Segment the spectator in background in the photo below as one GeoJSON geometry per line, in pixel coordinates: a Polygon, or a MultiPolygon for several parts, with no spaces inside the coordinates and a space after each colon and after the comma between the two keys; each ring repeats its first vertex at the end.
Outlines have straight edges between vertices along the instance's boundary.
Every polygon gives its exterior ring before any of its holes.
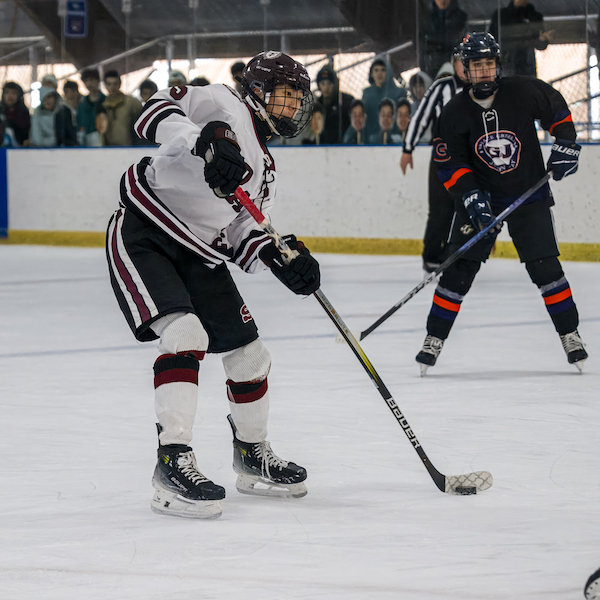
{"type": "Polygon", "coordinates": [[[119,73],[115,70],[105,72],[104,82],[108,95],[103,105],[106,112],[106,130],[103,134],[103,146],[130,146],[139,140],[133,130],[133,126],[142,110],[142,106],[139,100],[130,95],[126,95],[120,90],[121,80],[119,73]]]}
{"type": "Polygon", "coordinates": [[[320,145],[322,142],[322,134],[326,124],[326,120],[324,108],[316,101],[313,106],[313,110],[308,133],[302,140],[302,144],[311,145],[320,145]]]}
{"type": "Polygon", "coordinates": [[[403,144],[409,126],[411,115],[411,103],[406,99],[401,99],[396,106],[395,123],[391,133],[391,143],[396,144],[403,144]]]}
{"type": "Polygon", "coordinates": [[[56,143],[55,116],[60,107],[59,102],[60,97],[58,93],[51,88],[46,87],[41,97],[41,104],[35,109],[31,119],[30,146],[35,147],[56,147],[56,143]]]}
{"type": "Polygon", "coordinates": [[[242,91],[240,82],[237,80],[241,80],[241,76],[244,68],[245,68],[245,62],[239,61],[234,63],[231,67],[231,75],[233,79],[234,83],[234,89],[241,95],[242,91]]]}
{"type": "Polygon", "coordinates": [[[412,105],[412,113],[416,112],[422,100],[433,81],[431,77],[425,71],[419,71],[412,75],[409,80],[409,92],[412,105]]]}
{"type": "Polygon", "coordinates": [[[316,96],[316,100],[320,103],[324,110],[325,123],[323,131],[320,139],[322,144],[337,144],[342,143],[344,133],[350,124],[350,116],[349,118],[350,105],[354,99],[350,94],[340,92],[338,79],[332,65],[328,64],[321,68],[316,77],[316,81],[319,88],[320,94],[316,96]]]}
{"type": "Polygon", "coordinates": [[[366,118],[364,104],[362,100],[354,99],[350,106],[350,125],[344,134],[343,143],[346,144],[361,145],[365,144],[364,133],[366,118]]]}
{"type": "Polygon", "coordinates": [[[419,15],[419,63],[420,69],[426,72],[433,80],[444,62],[451,56],[453,50],[465,35],[467,26],[467,14],[459,6],[457,0],[428,0],[428,5],[423,7],[419,15]]]}
{"type": "Polygon", "coordinates": [[[24,92],[20,85],[10,81],[4,84],[2,91],[2,99],[0,103],[0,111],[4,114],[6,123],[5,136],[10,137],[12,146],[28,146],[30,133],[31,121],[29,110],[24,102],[24,92]]]}
{"type": "Polygon", "coordinates": [[[52,73],[48,73],[43,76],[41,80],[40,97],[40,102],[42,95],[45,96],[48,90],[58,92],[58,82],[56,76],[52,73]]]}
{"type": "Polygon", "coordinates": [[[142,104],[144,106],[151,96],[158,91],[158,87],[156,83],[150,79],[146,79],[140,84],[139,91],[142,104]]]}
{"type": "Polygon", "coordinates": [[[187,80],[185,76],[181,71],[176,70],[172,70],[169,72],[168,87],[179,86],[183,86],[187,85],[187,80]]]}
{"type": "Polygon", "coordinates": [[[210,81],[207,78],[203,77],[195,77],[190,83],[191,86],[197,86],[201,87],[205,86],[210,85],[210,81]]]}
{"type": "Polygon", "coordinates": [[[388,98],[384,98],[380,103],[378,116],[379,128],[378,132],[369,136],[369,144],[378,145],[385,145],[393,143],[391,136],[394,123],[395,108],[395,103],[388,98]]]}
{"type": "Polygon", "coordinates": [[[498,26],[498,10],[494,11],[491,20],[489,31],[502,47],[502,62],[503,76],[523,75],[537,77],[535,50],[545,50],[551,39],[552,31],[544,32],[543,17],[528,0],[512,0],[509,5],[499,10],[500,16],[500,32],[498,26]]]}
{"type": "Polygon", "coordinates": [[[77,124],[79,132],[78,140],[81,146],[97,147],[102,145],[101,138],[96,126],[96,118],[98,110],[101,109],[106,97],[100,90],[100,77],[98,69],[86,69],[81,74],[81,79],[90,94],[82,99],[77,108],[77,124]]]}
{"type": "Polygon", "coordinates": [[[67,80],[63,86],[64,103],[57,110],[55,116],[55,121],[56,147],[72,147],[78,145],[77,126],[77,110],[81,97],[78,86],[76,82],[67,80]]]}
{"type": "Polygon", "coordinates": [[[362,99],[365,108],[366,120],[364,135],[367,141],[371,135],[378,133],[379,129],[379,106],[384,97],[396,102],[407,97],[407,92],[404,87],[400,87],[395,83],[391,67],[387,61],[380,57],[375,59],[371,65],[369,73],[369,82],[371,85],[363,90],[362,99]]]}

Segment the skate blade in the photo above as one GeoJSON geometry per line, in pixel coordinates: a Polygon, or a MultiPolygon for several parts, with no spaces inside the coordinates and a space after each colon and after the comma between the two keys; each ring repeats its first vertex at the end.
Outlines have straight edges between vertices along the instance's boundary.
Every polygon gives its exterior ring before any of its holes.
{"type": "Polygon", "coordinates": [[[222,512],[221,506],[219,501],[195,501],[184,498],[180,495],[162,490],[156,490],[151,503],[151,510],[156,513],[186,518],[201,519],[215,519],[221,516],[222,512]]]}
{"type": "Polygon", "coordinates": [[[299,498],[307,495],[307,488],[303,482],[292,484],[285,484],[275,483],[253,475],[238,473],[238,477],[236,483],[236,488],[240,493],[268,497],[293,498],[299,498]]]}
{"type": "Polygon", "coordinates": [[[420,376],[423,377],[425,376],[429,367],[429,365],[427,365],[420,363],[420,376]]]}
{"type": "Polygon", "coordinates": [[[575,367],[577,367],[578,370],[581,374],[583,371],[583,366],[586,359],[585,359],[572,363],[575,367]]]}

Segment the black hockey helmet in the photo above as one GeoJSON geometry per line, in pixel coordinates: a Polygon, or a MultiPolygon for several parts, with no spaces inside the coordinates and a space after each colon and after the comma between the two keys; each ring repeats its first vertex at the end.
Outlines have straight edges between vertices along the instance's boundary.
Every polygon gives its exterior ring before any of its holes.
{"type": "Polygon", "coordinates": [[[273,132],[287,138],[295,137],[304,129],[309,122],[312,114],[313,96],[310,90],[310,78],[304,66],[286,54],[276,51],[266,51],[259,54],[250,60],[243,70],[241,77],[242,96],[245,100],[269,125],[273,132]],[[277,85],[285,85],[301,92],[300,105],[293,117],[277,117],[266,110],[271,94],[277,85]],[[261,90],[264,99],[256,94],[255,89],[261,90]]]}
{"type": "Polygon", "coordinates": [[[459,46],[459,50],[462,62],[467,78],[469,77],[468,71],[470,61],[475,60],[493,58],[496,62],[496,76],[494,82],[480,82],[473,84],[473,92],[476,98],[484,99],[490,96],[496,91],[501,74],[501,55],[500,46],[492,35],[486,32],[475,32],[467,35],[459,46]]]}

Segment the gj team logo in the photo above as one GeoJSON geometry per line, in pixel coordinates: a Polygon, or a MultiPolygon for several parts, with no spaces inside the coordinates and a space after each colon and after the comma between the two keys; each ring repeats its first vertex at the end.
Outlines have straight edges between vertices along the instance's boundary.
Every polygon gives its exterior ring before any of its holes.
{"type": "Polygon", "coordinates": [[[520,160],[521,144],[515,134],[509,131],[502,131],[491,132],[486,135],[481,136],[476,142],[475,147],[477,154],[488,166],[502,174],[511,171],[517,167],[520,160]]]}

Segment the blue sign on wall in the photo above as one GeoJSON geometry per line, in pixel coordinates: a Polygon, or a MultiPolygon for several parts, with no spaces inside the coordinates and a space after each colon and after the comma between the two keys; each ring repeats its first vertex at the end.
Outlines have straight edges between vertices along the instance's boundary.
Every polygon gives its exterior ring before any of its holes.
{"type": "Polygon", "coordinates": [[[65,30],[65,37],[72,38],[86,38],[88,34],[88,25],[87,0],[67,0],[66,5],[66,11],[64,24],[65,30]]]}

